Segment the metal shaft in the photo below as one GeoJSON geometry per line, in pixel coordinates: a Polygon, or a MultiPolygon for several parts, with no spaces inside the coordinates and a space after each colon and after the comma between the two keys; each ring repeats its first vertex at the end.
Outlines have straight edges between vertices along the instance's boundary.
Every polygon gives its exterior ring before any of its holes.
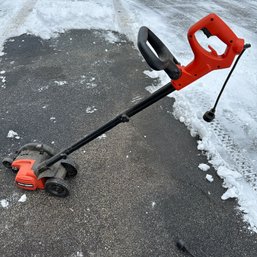
{"type": "Polygon", "coordinates": [[[162,87],[147,98],[143,100],[127,110],[122,113],[112,120],[108,122],[104,125],[73,144],[69,147],[65,149],[48,159],[42,162],[38,165],[36,169],[36,173],[38,174],[44,171],[51,166],[60,160],[67,158],[68,155],[95,139],[106,132],[110,130],[119,124],[124,122],[128,122],[130,117],[134,116],[136,114],[169,94],[175,90],[175,89],[170,81],[169,83],[162,87]]]}

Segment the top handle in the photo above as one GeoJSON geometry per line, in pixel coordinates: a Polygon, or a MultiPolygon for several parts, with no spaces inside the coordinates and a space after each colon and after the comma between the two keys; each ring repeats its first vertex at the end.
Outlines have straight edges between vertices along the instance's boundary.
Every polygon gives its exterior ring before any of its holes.
{"type": "Polygon", "coordinates": [[[188,39],[192,49],[196,56],[199,53],[203,53],[211,57],[211,59],[216,57],[218,61],[218,58],[223,64],[223,66],[228,65],[227,67],[231,66],[230,58],[227,58],[232,54],[239,54],[242,52],[244,45],[244,40],[238,38],[235,34],[221,18],[216,15],[217,14],[212,13],[203,18],[196,23],[189,29],[188,34],[188,39]],[[224,43],[228,46],[224,54],[225,55],[217,55],[216,51],[212,47],[208,46],[211,52],[206,51],[196,40],[195,33],[201,29],[207,37],[216,36],[224,43]]]}
{"type": "Polygon", "coordinates": [[[230,67],[236,55],[240,54],[244,48],[244,39],[238,38],[235,34],[221,18],[216,15],[217,14],[212,13],[203,18],[196,23],[189,29],[188,34],[188,39],[191,47],[194,53],[194,60],[185,67],[179,67],[182,71],[182,75],[180,79],[176,81],[174,81],[173,86],[178,90],[179,90],[196,80],[213,70],[221,69],[230,67]],[[226,49],[224,53],[220,55],[210,46],[207,47],[211,50],[209,51],[205,50],[199,43],[196,38],[195,33],[201,29],[207,37],[213,36],[217,36],[220,40],[226,44],[226,49]]]}
{"type": "Polygon", "coordinates": [[[155,70],[164,70],[167,74],[172,80],[177,80],[181,76],[181,72],[177,65],[179,65],[179,63],[160,39],[148,28],[144,26],[140,28],[138,35],[138,47],[141,53],[150,67],[155,70]],[[147,42],[150,44],[156,53],[156,54],[153,52],[147,44],[147,42]]]}

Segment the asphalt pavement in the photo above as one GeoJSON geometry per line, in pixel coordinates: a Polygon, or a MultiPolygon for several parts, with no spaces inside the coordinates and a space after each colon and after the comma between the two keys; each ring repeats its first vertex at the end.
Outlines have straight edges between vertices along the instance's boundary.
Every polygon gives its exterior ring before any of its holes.
{"type": "MultiPolygon", "coordinates": [[[[118,126],[109,132],[72,154],[72,158],[77,162],[80,168],[77,176],[69,181],[71,195],[64,199],[51,196],[44,191],[26,192],[15,187],[14,174],[1,166],[0,171],[1,190],[0,198],[8,201],[9,205],[5,208],[0,205],[0,256],[31,256],[36,257],[47,256],[144,257],[191,256],[186,252],[179,251],[176,246],[176,241],[180,239],[185,242],[192,256],[202,257],[206,256],[253,257],[257,256],[257,236],[249,231],[240,214],[236,209],[237,205],[235,200],[221,201],[221,195],[226,192],[212,167],[208,172],[215,178],[211,184],[205,178],[206,173],[198,168],[199,163],[207,163],[206,157],[197,148],[196,138],[191,137],[189,131],[172,116],[173,99],[166,97],[134,117],[129,122],[118,126]],[[17,201],[25,192],[27,197],[25,202],[17,201]]],[[[4,50],[6,54],[0,57],[0,72],[4,70],[0,84],[0,118],[1,122],[0,137],[0,159],[4,158],[24,144],[31,142],[42,142],[58,149],[62,149],[105,123],[150,94],[144,88],[149,85],[155,85],[159,82],[146,76],[143,71],[149,69],[132,43],[123,35],[108,31],[92,30],[71,30],[49,40],[43,40],[35,36],[25,35],[9,39],[6,43],[4,50]],[[6,138],[9,130],[17,132],[20,138],[6,138]],[[115,43],[108,42],[109,34],[117,38],[115,43]]]]}

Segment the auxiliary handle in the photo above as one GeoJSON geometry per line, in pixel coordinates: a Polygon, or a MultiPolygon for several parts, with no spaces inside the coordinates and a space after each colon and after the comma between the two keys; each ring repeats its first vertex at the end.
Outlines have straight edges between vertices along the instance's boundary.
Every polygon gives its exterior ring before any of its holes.
{"type": "Polygon", "coordinates": [[[180,64],[179,63],[160,39],[148,28],[144,26],[140,28],[138,35],[138,47],[141,53],[150,67],[155,70],[164,70],[171,79],[174,80],[178,79],[181,75],[180,69],[178,68],[177,64],[180,64]],[[150,44],[156,53],[156,54],[153,52],[147,44],[147,42],[150,44]]]}

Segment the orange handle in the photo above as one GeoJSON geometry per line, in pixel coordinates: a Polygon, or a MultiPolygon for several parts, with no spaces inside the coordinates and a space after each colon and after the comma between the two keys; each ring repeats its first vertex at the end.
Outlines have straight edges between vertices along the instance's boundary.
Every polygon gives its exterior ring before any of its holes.
{"type": "Polygon", "coordinates": [[[212,13],[203,18],[196,23],[189,29],[188,34],[188,39],[191,47],[194,53],[194,57],[193,61],[186,66],[179,66],[182,72],[182,76],[177,80],[173,80],[172,83],[175,89],[179,90],[213,70],[226,68],[230,67],[236,55],[240,54],[244,48],[244,40],[237,37],[234,33],[223,20],[216,15],[217,14],[212,13]],[[216,51],[209,45],[210,52],[204,49],[198,42],[195,36],[195,33],[202,29],[207,36],[216,36],[227,45],[225,52],[221,55],[218,55],[216,51]]]}

